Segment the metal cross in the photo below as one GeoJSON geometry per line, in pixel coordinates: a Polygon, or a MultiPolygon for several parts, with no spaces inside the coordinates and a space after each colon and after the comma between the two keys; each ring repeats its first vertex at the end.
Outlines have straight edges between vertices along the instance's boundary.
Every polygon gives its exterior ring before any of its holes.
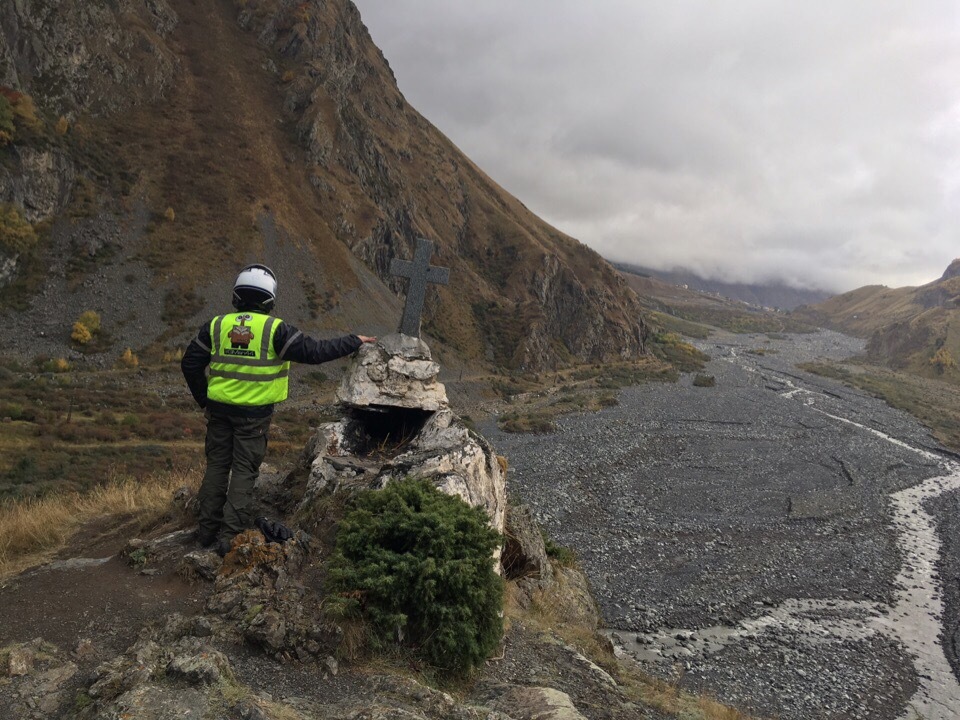
{"type": "Polygon", "coordinates": [[[432,242],[424,238],[417,238],[413,261],[406,261],[396,258],[392,259],[390,269],[391,275],[408,278],[409,282],[404,310],[399,332],[412,337],[419,337],[422,311],[424,303],[427,283],[446,285],[449,281],[449,268],[429,266],[434,247],[432,242]]]}

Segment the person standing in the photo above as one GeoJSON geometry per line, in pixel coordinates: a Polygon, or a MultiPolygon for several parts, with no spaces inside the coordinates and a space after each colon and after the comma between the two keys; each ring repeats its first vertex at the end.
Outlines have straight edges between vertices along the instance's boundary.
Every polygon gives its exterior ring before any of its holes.
{"type": "Polygon", "coordinates": [[[253,491],[265,453],[274,405],[287,398],[289,369],[292,362],[319,364],[352,354],[364,343],[375,342],[377,338],[353,334],[329,340],[316,340],[271,314],[276,301],[277,283],[275,274],[266,266],[255,264],[242,269],[233,286],[233,305],[236,312],[218,316],[201,326],[184,353],[181,369],[190,391],[207,418],[205,446],[206,468],[198,495],[199,513],[197,539],[204,548],[214,545],[221,557],[228,552],[234,536],[252,525],[253,491]]]}

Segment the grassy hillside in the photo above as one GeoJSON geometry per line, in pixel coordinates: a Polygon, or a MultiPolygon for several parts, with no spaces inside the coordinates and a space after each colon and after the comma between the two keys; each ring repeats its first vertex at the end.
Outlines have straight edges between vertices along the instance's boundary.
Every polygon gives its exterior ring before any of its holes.
{"type": "MultiPolygon", "coordinates": [[[[53,491],[85,491],[115,475],[145,477],[158,472],[201,466],[206,422],[182,383],[178,363],[140,368],[121,368],[82,372],[48,360],[26,365],[7,360],[0,363],[0,500],[37,496],[53,491]]],[[[311,430],[322,419],[323,408],[312,401],[294,402],[281,406],[276,414],[266,463],[276,463],[301,449],[311,430]]],[[[317,371],[301,368],[296,379],[300,392],[331,399],[335,383],[317,371]]]]}
{"type": "Polygon", "coordinates": [[[868,339],[867,356],[871,362],[924,377],[960,383],[956,360],[960,355],[960,277],[955,273],[958,265],[956,260],[940,279],[922,286],[893,289],[882,286],[868,286],[837,296],[817,305],[799,309],[792,314],[797,318],[868,339]]]}

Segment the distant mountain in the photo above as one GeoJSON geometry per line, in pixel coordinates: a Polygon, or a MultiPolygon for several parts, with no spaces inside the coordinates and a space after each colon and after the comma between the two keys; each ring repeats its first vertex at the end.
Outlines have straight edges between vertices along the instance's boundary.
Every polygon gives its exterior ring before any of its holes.
{"type": "Polygon", "coordinates": [[[69,354],[71,326],[80,312],[93,309],[102,317],[99,358],[107,362],[127,345],[146,358],[168,355],[193,335],[202,319],[228,306],[235,271],[249,262],[266,262],[280,273],[278,313],[307,330],[329,333],[350,329],[374,335],[398,327],[405,282],[389,275],[391,257],[410,257],[418,235],[437,242],[434,264],[451,267],[451,285],[430,288],[423,327],[439,356],[474,366],[536,369],[574,362],[643,355],[647,330],[637,299],[617,272],[595,252],[541,220],[491,179],[408,103],[350,0],[121,0],[86,0],[72,3],[0,2],[0,321],[27,353],[69,354]]]}
{"type": "Polygon", "coordinates": [[[686,286],[690,289],[706,293],[716,293],[724,297],[763,307],[791,310],[800,305],[817,303],[829,297],[829,293],[821,291],[792,288],[783,284],[756,284],[730,283],[706,279],[688,271],[661,271],[626,263],[613,263],[616,268],[638,275],[652,277],[675,285],[686,286]]]}
{"type": "Polygon", "coordinates": [[[702,292],[645,275],[640,275],[624,270],[621,266],[620,271],[630,287],[636,292],[642,304],[651,311],[650,317],[657,327],[697,337],[705,337],[711,327],[722,328],[736,333],[809,332],[816,328],[791,317],[789,313],[770,309],[711,293],[702,292]],[[677,322],[670,317],[686,322],[677,322]]]}
{"type": "Polygon", "coordinates": [[[868,339],[867,354],[872,361],[925,376],[960,381],[955,359],[960,357],[960,258],[953,261],[940,278],[923,286],[892,289],[882,285],[866,286],[831,298],[821,303],[796,309],[791,315],[802,320],[868,339]]]}

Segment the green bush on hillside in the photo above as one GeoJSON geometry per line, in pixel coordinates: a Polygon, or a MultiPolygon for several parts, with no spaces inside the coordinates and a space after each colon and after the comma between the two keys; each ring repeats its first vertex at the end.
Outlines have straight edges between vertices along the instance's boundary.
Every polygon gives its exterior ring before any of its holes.
{"type": "Polygon", "coordinates": [[[425,480],[409,479],[388,485],[384,490],[366,492],[357,497],[356,506],[340,523],[330,570],[331,589],[356,613],[369,623],[375,644],[385,648],[396,643],[412,649],[434,667],[453,674],[464,674],[481,663],[497,648],[502,634],[503,583],[494,571],[492,554],[503,538],[490,527],[484,510],[469,506],[459,498],[442,493],[425,480]]]}
{"type": "Polygon", "coordinates": [[[683,341],[676,333],[656,333],[653,339],[652,350],[655,356],[672,364],[680,372],[692,372],[701,370],[704,363],[710,360],[709,356],[697,349],[692,345],[683,341]]]}

